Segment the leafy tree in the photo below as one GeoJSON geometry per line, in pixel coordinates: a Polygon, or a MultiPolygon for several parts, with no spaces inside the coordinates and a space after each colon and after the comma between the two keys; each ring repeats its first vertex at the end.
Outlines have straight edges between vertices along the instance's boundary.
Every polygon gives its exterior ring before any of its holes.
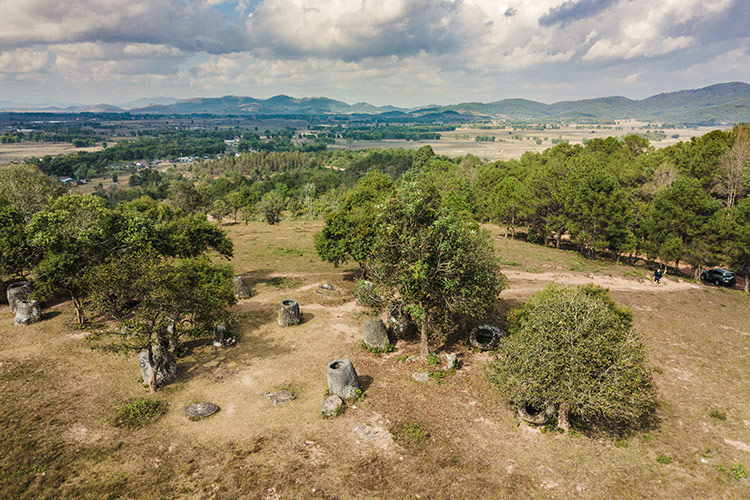
{"type": "Polygon", "coordinates": [[[390,178],[386,175],[377,171],[373,171],[360,180],[356,187],[350,192],[339,209],[327,216],[321,232],[315,235],[315,248],[322,260],[333,263],[337,267],[351,258],[365,271],[367,260],[375,243],[378,203],[382,202],[392,191],[393,184],[390,178]]]}
{"type": "Polygon", "coordinates": [[[0,197],[0,275],[17,275],[23,277],[28,270],[32,267],[36,254],[28,243],[23,215],[4,198],[0,197]]]}
{"type": "MultiPolygon", "coordinates": [[[[229,266],[214,264],[204,257],[176,260],[163,257],[149,247],[141,251],[116,256],[92,270],[87,279],[92,311],[97,315],[114,320],[107,329],[99,331],[91,340],[95,346],[106,335],[119,337],[119,342],[104,344],[104,348],[112,351],[147,350],[149,365],[155,367],[155,351],[166,351],[170,344],[176,345],[181,335],[188,333],[194,336],[210,332],[215,323],[226,323],[229,318],[226,308],[235,303],[232,284],[232,271],[229,266]]],[[[152,369],[149,387],[152,392],[156,391],[156,369],[152,369]]]]}
{"type": "Polygon", "coordinates": [[[34,214],[47,206],[50,201],[64,193],[65,189],[59,181],[47,175],[33,165],[25,164],[14,164],[0,168],[0,197],[4,197],[21,215],[24,221],[28,222],[34,214]]]}
{"type": "Polygon", "coordinates": [[[500,222],[505,223],[507,228],[505,234],[506,238],[509,230],[514,238],[516,226],[522,223],[531,212],[531,208],[528,202],[530,196],[530,192],[527,185],[515,177],[507,176],[500,181],[496,186],[490,200],[490,209],[494,219],[500,222]]]}
{"type": "Polygon", "coordinates": [[[277,189],[264,194],[257,206],[258,209],[261,213],[268,224],[273,225],[277,223],[281,220],[281,215],[285,207],[285,198],[277,189]]]}
{"type": "Polygon", "coordinates": [[[741,197],[750,186],[746,185],[748,180],[748,169],[750,165],[750,125],[742,124],[734,127],[732,134],[734,138],[732,146],[720,156],[717,177],[717,183],[715,188],[717,192],[726,196],[726,207],[731,210],[737,199],[741,197]]]}
{"type": "Polygon", "coordinates": [[[565,185],[565,214],[568,220],[568,227],[573,238],[578,241],[582,252],[594,256],[598,252],[609,249],[617,255],[634,247],[634,237],[630,231],[632,217],[628,201],[616,178],[602,167],[585,165],[574,169],[568,174],[565,185]]]}
{"type": "MultiPolygon", "coordinates": [[[[667,262],[674,261],[678,267],[680,260],[689,256],[689,250],[696,241],[706,237],[712,229],[710,223],[719,208],[719,204],[705,192],[697,179],[679,177],[670,187],[657,192],[643,226],[646,237],[645,247],[650,256],[661,258],[667,262]]],[[[689,260],[697,268],[696,254],[689,260]]]]}
{"type": "Polygon", "coordinates": [[[739,272],[744,273],[744,289],[745,293],[750,292],[750,198],[744,198],[737,203],[733,208],[731,212],[732,219],[734,223],[734,227],[728,240],[730,245],[730,249],[732,262],[739,272]]]}
{"type": "Polygon", "coordinates": [[[50,296],[60,291],[64,291],[69,294],[73,302],[77,323],[83,323],[83,297],[85,293],[84,275],[108,256],[115,245],[112,214],[106,207],[104,201],[91,195],[65,195],[58,198],[46,209],[35,214],[28,225],[29,243],[41,253],[41,259],[34,269],[36,293],[42,296],[50,296]]]}
{"type": "Polygon", "coordinates": [[[491,367],[491,379],[509,398],[514,406],[526,405],[537,408],[553,405],[557,407],[559,426],[568,431],[571,415],[583,422],[622,426],[636,424],[654,411],[655,396],[642,339],[632,328],[632,313],[616,306],[605,289],[594,286],[568,288],[552,285],[528,301],[523,307],[512,312],[510,318],[510,335],[501,341],[499,348],[501,354],[491,367]]]}
{"type": "Polygon", "coordinates": [[[428,355],[430,334],[434,340],[442,338],[447,330],[456,327],[458,317],[483,318],[490,312],[504,284],[489,236],[476,222],[463,219],[454,214],[443,215],[439,211],[440,199],[435,188],[429,185],[421,188],[407,184],[398,196],[390,200],[381,216],[374,248],[367,265],[375,284],[405,304],[406,310],[421,323],[420,349],[423,357],[428,355]]]}

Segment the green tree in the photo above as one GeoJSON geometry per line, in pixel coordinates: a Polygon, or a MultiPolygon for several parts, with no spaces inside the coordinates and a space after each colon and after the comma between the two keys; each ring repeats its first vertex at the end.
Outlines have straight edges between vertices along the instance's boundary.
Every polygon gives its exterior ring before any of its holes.
{"type": "Polygon", "coordinates": [[[116,245],[114,234],[112,213],[106,207],[103,199],[90,195],[64,195],[53,201],[49,207],[35,214],[28,225],[29,242],[41,255],[41,259],[34,268],[36,293],[44,297],[49,297],[60,291],[66,292],[72,298],[77,322],[83,324],[83,297],[85,293],[85,273],[104,260],[116,245]]]}
{"type": "Polygon", "coordinates": [[[642,339],[632,328],[632,313],[616,306],[605,289],[593,286],[568,288],[552,285],[528,301],[522,308],[513,311],[510,316],[510,335],[500,342],[500,355],[491,367],[491,379],[498,388],[505,393],[514,407],[526,405],[540,409],[552,404],[557,408],[559,425],[568,431],[570,415],[586,423],[626,426],[637,423],[654,411],[655,396],[642,339]]]}
{"type": "Polygon", "coordinates": [[[509,231],[514,239],[515,237],[515,232],[517,225],[522,224],[525,219],[531,212],[531,207],[528,202],[530,197],[530,191],[525,183],[512,176],[505,177],[496,185],[489,202],[492,218],[506,225],[505,237],[509,231]]]}
{"type": "Polygon", "coordinates": [[[285,207],[285,197],[277,190],[273,190],[263,195],[260,201],[257,205],[257,208],[263,216],[266,221],[269,225],[273,225],[279,222],[283,211],[285,207]]]}
{"type": "Polygon", "coordinates": [[[112,351],[147,350],[148,361],[152,368],[152,376],[148,383],[151,391],[156,391],[155,352],[161,351],[161,355],[168,350],[170,345],[178,345],[181,334],[189,333],[192,337],[209,333],[216,323],[226,323],[229,318],[227,307],[235,303],[232,284],[232,269],[226,265],[213,264],[205,256],[178,260],[163,257],[149,247],[141,251],[115,256],[92,270],[87,277],[91,309],[94,314],[115,321],[108,323],[109,329],[101,330],[90,340],[95,347],[104,335],[119,337],[119,342],[105,344],[105,348],[112,351]]]}
{"type": "Polygon", "coordinates": [[[600,166],[592,165],[583,165],[569,172],[565,184],[565,215],[568,221],[567,225],[573,239],[578,242],[582,253],[594,256],[599,252],[609,249],[619,258],[621,252],[631,250],[635,245],[635,239],[630,230],[633,224],[631,211],[627,197],[615,177],[600,166]]]}
{"type": "Polygon", "coordinates": [[[731,261],[738,271],[744,274],[744,289],[745,293],[750,292],[750,198],[744,198],[737,203],[732,209],[731,214],[734,227],[728,239],[730,248],[731,261]]]}
{"type": "Polygon", "coordinates": [[[671,187],[659,190],[654,198],[643,226],[646,239],[644,246],[651,257],[658,257],[668,262],[673,260],[678,268],[681,259],[688,258],[696,271],[703,257],[696,252],[689,252],[700,240],[705,238],[713,230],[710,223],[719,209],[719,204],[706,193],[697,179],[681,177],[674,181],[671,187]]]}
{"type": "Polygon", "coordinates": [[[22,214],[4,198],[0,197],[0,275],[24,276],[26,272],[33,266],[36,254],[28,243],[25,227],[25,223],[22,214]]]}
{"type": "Polygon", "coordinates": [[[381,216],[374,248],[368,263],[372,279],[380,288],[404,303],[409,314],[421,322],[420,349],[421,355],[427,357],[431,335],[434,341],[443,339],[447,331],[457,326],[459,317],[483,318],[490,312],[504,284],[488,233],[480,228],[476,222],[463,219],[454,214],[442,215],[439,210],[441,200],[434,186],[419,187],[407,183],[397,197],[390,200],[381,216]]]}
{"type": "Polygon", "coordinates": [[[51,201],[65,192],[63,185],[57,180],[47,175],[33,165],[25,164],[13,164],[0,168],[0,197],[4,197],[12,206],[16,208],[26,222],[30,220],[34,214],[47,206],[51,201]]]}
{"type": "Polygon", "coordinates": [[[348,195],[340,208],[327,216],[321,232],[315,235],[315,248],[322,260],[332,263],[335,267],[346,262],[350,258],[358,263],[363,272],[366,270],[366,263],[375,242],[376,228],[378,210],[376,206],[392,193],[393,184],[389,176],[373,170],[360,180],[357,185],[348,195]]]}

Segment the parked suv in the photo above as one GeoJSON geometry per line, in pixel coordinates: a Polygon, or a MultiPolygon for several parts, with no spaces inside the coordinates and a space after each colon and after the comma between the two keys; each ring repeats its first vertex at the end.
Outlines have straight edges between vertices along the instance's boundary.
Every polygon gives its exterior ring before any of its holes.
{"type": "Polygon", "coordinates": [[[719,268],[713,268],[715,269],[704,270],[701,274],[700,279],[703,281],[707,281],[719,286],[733,286],[736,282],[735,274],[733,272],[719,268]]]}

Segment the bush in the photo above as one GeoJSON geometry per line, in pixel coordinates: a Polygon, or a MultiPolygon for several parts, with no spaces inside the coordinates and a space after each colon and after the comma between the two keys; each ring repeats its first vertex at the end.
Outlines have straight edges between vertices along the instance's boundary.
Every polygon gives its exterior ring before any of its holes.
{"type": "Polygon", "coordinates": [[[549,404],[565,409],[566,415],[559,415],[561,422],[568,413],[582,423],[608,427],[626,427],[639,423],[652,414],[655,407],[655,398],[650,371],[646,366],[646,356],[640,336],[633,331],[631,311],[618,308],[604,288],[593,286],[570,288],[552,285],[519,309],[512,311],[510,317],[510,335],[501,341],[499,359],[491,365],[491,378],[494,384],[507,394],[512,404],[516,406],[524,404],[539,408],[549,404]]]}
{"type": "Polygon", "coordinates": [[[378,289],[372,282],[365,280],[359,280],[356,285],[354,293],[357,303],[365,307],[368,307],[376,309],[380,309],[384,306],[385,302],[378,289]]]}
{"type": "Polygon", "coordinates": [[[115,425],[136,428],[142,427],[151,423],[157,420],[167,412],[167,403],[161,401],[150,399],[140,398],[136,400],[126,404],[120,409],[115,419],[115,425]]]}

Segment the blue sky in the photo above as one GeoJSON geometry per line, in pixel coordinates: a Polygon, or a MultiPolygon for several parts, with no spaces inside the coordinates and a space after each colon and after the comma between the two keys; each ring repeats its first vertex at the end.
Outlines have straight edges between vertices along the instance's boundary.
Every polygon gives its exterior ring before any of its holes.
{"type": "Polygon", "coordinates": [[[546,102],[614,95],[641,98],[658,93],[731,81],[750,81],[750,1],[744,0],[319,0],[0,0],[0,100],[33,103],[121,103],[144,97],[165,96],[180,97],[242,95],[266,97],[282,93],[300,97],[325,96],[350,102],[412,106],[521,97],[546,102]]]}

